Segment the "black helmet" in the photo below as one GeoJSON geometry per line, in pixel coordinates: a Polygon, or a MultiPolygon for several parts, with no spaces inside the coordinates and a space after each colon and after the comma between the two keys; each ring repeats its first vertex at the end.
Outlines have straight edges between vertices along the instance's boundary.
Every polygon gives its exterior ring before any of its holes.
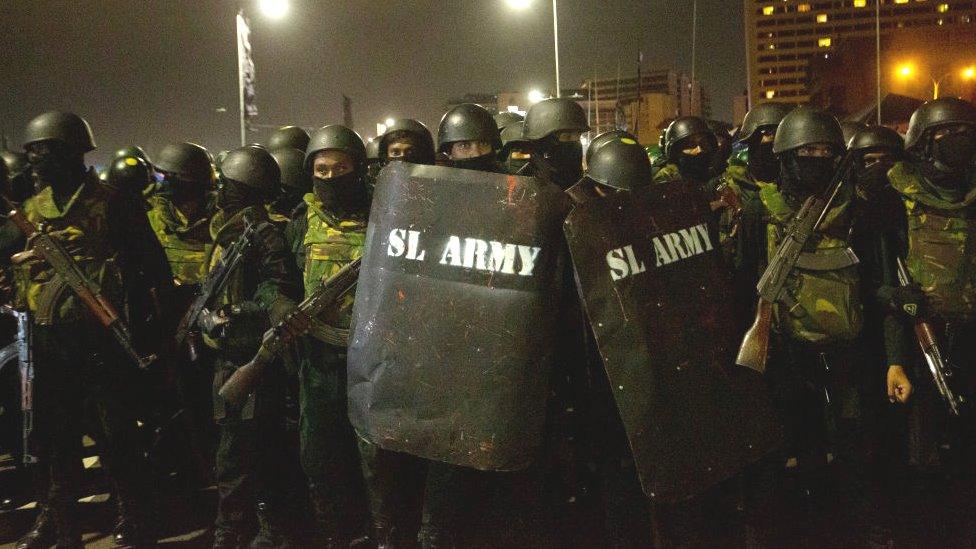
{"type": "Polygon", "coordinates": [[[835,117],[823,111],[809,107],[798,107],[784,117],[777,129],[773,150],[776,155],[805,146],[820,143],[827,143],[836,147],[838,151],[843,151],[846,147],[841,126],[835,117]]]}
{"type": "Polygon", "coordinates": [[[859,132],[867,128],[867,124],[850,121],[841,121],[840,124],[842,131],[845,145],[849,143],[854,136],[859,132]]]}
{"type": "Polygon", "coordinates": [[[502,111],[494,116],[494,120],[500,132],[504,130],[507,127],[515,123],[523,121],[524,117],[518,113],[507,111],[502,111]]]}
{"type": "Polygon", "coordinates": [[[922,137],[929,130],[948,125],[965,124],[976,126],[976,108],[969,102],[956,98],[946,97],[927,102],[920,106],[913,114],[910,120],[905,140],[906,149],[912,149],[919,145],[922,137]]]}
{"type": "Polygon", "coordinates": [[[135,193],[142,193],[153,181],[153,167],[144,159],[137,156],[124,156],[116,158],[108,169],[105,182],[110,186],[121,191],[135,193]]]}
{"type": "Polygon", "coordinates": [[[597,150],[604,145],[612,141],[626,138],[636,142],[638,141],[637,137],[623,130],[609,130],[598,135],[591,141],[585,155],[586,164],[589,165],[590,160],[597,150]]]}
{"type": "Polygon", "coordinates": [[[528,143],[528,140],[522,138],[524,122],[520,121],[506,127],[500,134],[501,141],[503,145],[503,148],[508,148],[511,146],[515,146],[528,143]]]}
{"type": "Polygon", "coordinates": [[[307,148],[310,138],[309,134],[302,128],[295,126],[284,126],[274,131],[269,138],[267,146],[269,150],[275,150],[285,148],[293,148],[303,151],[307,148]]]}
{"type": "Polygon", "coordinates": [[[14,175],[25,172],[29,167],[29,162],[26,154],[2,149],[4,150],[0,150],[0,158],[5,166],[8,175],[14,175]]]}
{"type": "Polygon", "coordinates": [[[278,194],[281,181],[281,171],[275,158],[264,149],[250,146],[246,146],[230,151],[226,156],[221,165],[221,173],[223,177],[247,187],[264,192],[266,197],[271,198],[278,194]]]}
{"type": "Polygon", "coordinates": [[[181,179],[188,181],[210,181],[213,177],[213,168],[210,155],[204,147],[193,143],[184,142],[166,145],[158,156],[155,165],[159,171],[174,174],[181,179]]]}
{"type": "Polygon", "coordinates": [[[131,145],[122,148],[116,151],[113,156],[114,159],[129,157],[135,157],[140,158],[151,164],[152,163],[144,149],[135,145],[131,145]]]}
{"type": "Polygon", "coordinates": [[[689,116],[676,118],[668,127],[665,132],[664,139],[664,147],[663,152],[665,156],[671,160],[676,158],[673,147],[678,142],[694,135],[703,134],[715,136],[705,120],[699,117],[689,116]]]}
{"type": "Polygon", "coordinates": [[[848,149],[852,151],[867,152],[878,149],[884,149],[899,153],[904,151],[904,140],[895,130],[882,126],[872,126],[861,130],[854,135],[848,143],[848,149]]]}
{"type": "Polygon", "coordinates": [[[783,103],[763,103],[749,110],[744,119],[741,127],[735,139],[736,143],[748,140],[754,135],[757,130],[766,127],[771,127],[775,129],[786,115],[793,110],[793,106],[783,103]]]}
{"type": "Polygon", "coordinates": [[[281,182],[283,187],[311,192],[311,182],[305,170],[305,155],[303,151],[289,147],[272,150],[271,154],[277,162],[280,170],[281,182]]]}
{"type": "Polygon", "coordinates": [[[359,166],[364,165],[366,158],[366,148],[361,137],[354,131],[342,125],[335,124],[325,126],[315,131],[311,137],[305,156],[304,162],[305,170],[311,172],[311,163],[317,153],[327,150],[338,150],[348,153],[359,166]]]}
{"type": "Polygon", "coordinates": [[[531,106],[524,120],[523,133],[523,138],[530,141],[537,141],[550,136],[559,131],[585,132],[590,130],[585,111],[574,101],[567,99],[558,99],[554,98],[541,101],[531,106]]]}
{"type": "Polygon", "coordinates": [[[594,153],[588,163],[587,177],[599,183],[620,190],[631,190],[650,183],[652,179],[651,166],[645,150],[636,140],[629,137],[623,137],[604,142],[594,153]]]}
{"type": "Polygon", "coordinates": [[[36,142],[52,140],[59,141],[65,144],[75,153],[85,153],[94,150],[96,146],[90,126],[85,120],[76,114],[52,111],[37,116],[28,123],[26,130],[26,138],[24,142],[24,147],[36,142]]]}
{"type": "Polygon", "coordinates": [[[438,130],[438,152],[448,153],[452,143],[463,141],[484,141],[490,144],[495,150],[501,147],[499,131],[496,123],[489,111],[477,104],[461,104],[448,111],[441,119],[438,130]]]}
{"type": "Polygon", "coordinates": [[[418,146],[422,149],[421,154],[424,162],[433,163],[435,154],[432,135],[425,125],[418,121],[413,119],[395,119],[392,124],[387,127],[383,135],[378,137],[380,158],[384,161],[388,156],[388,147],[390,138],[396,135],[404,132],[416,136],[419,140],[418,146]]]}
{"type": "Polygon", "coordinates": [[[372,163],[380,161],[379,148],[379,139],[374,138],[365,144],[366,152],[366,159],[368,163],[372,163]]]}

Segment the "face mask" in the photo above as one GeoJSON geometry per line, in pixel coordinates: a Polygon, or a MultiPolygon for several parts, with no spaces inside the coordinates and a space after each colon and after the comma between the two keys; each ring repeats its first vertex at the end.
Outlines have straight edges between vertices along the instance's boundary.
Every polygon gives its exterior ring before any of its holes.
{"type": "Polygon", "coordinates": [[[83,177],[85,172],[84,164],[76,161],[68,156],[54,151],[49,151],[42,154],[30,154],[31,169],[35,190],[39,191],[45,187],[50,185],[56,192],[66,194],[76,188],[83,177]]]}
{"type": "Polygon", "coordinates": [[[706,181],[711,178],[713,165],[712,153],[708,152],[703,152],[697,155],[689,155],[681,154],[677,161],[677,165],[682,176],[695,181],[706,181]]]}
{"type": "Polygon", "coordinates": [[[582,176],[582,163],[583,155],[582,144],[577,141],[572,142],[557,142],[551,145],[542,155],[550,168],[552,181],[565,190],[577,182],[582,176]]]}
{"type": "Polygon", "coordinates": [[[946,135],[932,143],[932,157],[947,171],[959,174],[964,174],[973,166],[976,154],[976,131],[962,131],[946,135]]]}
{"type": "Polygon", "coordinates": [[[301,189],[294,189],[286,187],[283,191],[273,203],[272,208],[273,211],[284,214],[290,214],[301,201],[306,192],[301,189]]]}
{"type": "Polygon", "coordinates": [[[858,196],[865,200],[872,200],[885,188],[889,185],[887,174],[890,169],[894,165],[894,161],[886,158],[866,166],[859,164],[856,174],[856,189],[858,196]]]}
{"type": "Polygon", "coordinates": [[[801,157],[791,153],[786,156],[782,165],[781,176],[781,187],[784,193],[798,200],[802,200],[812,195],[820,192],[832,181],[836,168],[836,159],[832,157],[801,157]]]}
{"type": "Polygon", "coordinates": [[[235,213],[247,207],[256,206],[263,203],[263,196],[257,191],[231,180],[225,180],[222,187],[218,192],[216,202],[217,207],[231,214],[235,213]]]}
{"type": "Polygon", "coordinates": [[[779,172],[779,163],[773,152],[773,143],[760,143],[749,146],[748,165],[750,173],[757,179],[764,182],[771,182],[775,180],[779,172]]]}
{"type": "Polygon", "coordinates": [[[490,153],[485,155],[477,157],[451,161],[452,166],[456,168],[489,172],[493,172],[497,170],[497,165],[496,158],[494,153],[490,153]]]}
{"type": "Polygon", "coordinates": [[[364,213],[368,209],[369,201],[366,188],[358,174],[354,171],[347,174],[329,179],[313,178],[313,192],[317,200],[321,202],[325,211],[341,215],[364,213]]]}

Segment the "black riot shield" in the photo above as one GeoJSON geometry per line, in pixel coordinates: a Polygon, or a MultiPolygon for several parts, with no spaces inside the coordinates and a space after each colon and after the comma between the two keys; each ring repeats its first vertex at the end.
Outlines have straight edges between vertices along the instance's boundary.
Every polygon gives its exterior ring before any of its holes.
{"type": "Polygon", "coordinates": [[[690,497],[725,479],[776,446],[782,434],[761,379],[754,373],[732,366],[736,346],[731,285],[704,197],[689,183],[673,183],[588,201],[575,207],[565,222],[564,229],[587,313],[637,467],[644,491],[652,499],[668,502],[690,497]]]}
{"type": "Polygon", "coordinates": [[[528,467],[541,442],[558,307],[559,272],[566,264],[561,228],[569,204],[558,188],[532,178],[395,162],[383,169],[377,181],[355,303],[348,359],[349,416],[358,433],[382,448],[483,470],[516,470],[528,467]]]}

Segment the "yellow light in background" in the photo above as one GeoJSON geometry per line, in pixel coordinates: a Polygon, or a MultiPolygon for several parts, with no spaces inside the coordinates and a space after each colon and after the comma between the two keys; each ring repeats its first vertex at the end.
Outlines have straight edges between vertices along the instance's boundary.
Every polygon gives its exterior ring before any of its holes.
{"type": "Polygon", "coordinates": [[[773,6],[764,6],[762,9],[763,15],[773,15],[775,11],[775,7],[773,6]]]}
{"type": "Polygon", "coordinates": [[[967,80],[971,80],[976,79],[976,66],[966,67],[962,72],[962,77],[967,80]]]}
{"type": "Polygon", "coordinates": [[[945,3],[944,3],[937,5],[937,12],[940,13],[945,13],[949,11],[949,5],[945,3]]]}
{"type": "Polygon", "coordinates": [[[861,8],[866,7],[866,0],[854,0],[852,5],[856,8],[861,8]]]}
{"type": "Polygon", "coordinates": [[[906,4],[910,1],[908,0],[895,0],[895,4],[906,4]]]}
{"type": "Polygon", "coordinates": [[[898,75],[903,78],[907,78],[911,77],[914,73],[914,67],[910,64],[904,64],[899,66],[897,70],[898,75]]]}
{"type": "Polygon", "coordinates": [[[830,47],[832,43],[832,39],[829,37],[823,37],[825,38],[820,38],[818,41],[818,47],[830,47]]]}
{"type": "Polygon", "coordinates": [[[808,12],[812,9],[811,8],[810,4],[806,3],[802,3],[797,6],[797,11],[803,13],[808,12]]]}
{"type": "Polygon", "coordinates": [[[774,98],[776,93],[775,90],[766,90],[765,95],[767,99],[771,99],[774,98]]]}
{"type": "Polygon", "coordinates": [[[826,23],[828,20],[828,15],[825,13],[820,13],[822,14],[818,14],[816,19],[817,23],[826,23]]]}

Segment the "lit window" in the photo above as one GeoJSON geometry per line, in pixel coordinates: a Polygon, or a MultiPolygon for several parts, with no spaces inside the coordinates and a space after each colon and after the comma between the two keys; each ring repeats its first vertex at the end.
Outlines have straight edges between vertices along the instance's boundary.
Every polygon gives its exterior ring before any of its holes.
{"type": "Polygon", "coordinates": [[[800,12],[808,12],[812,9],[811,8],[810,4],[806,3],[802,3],[797,6],[797,11],[800,12]]]}
{"type": "Polygon", "coordinates": [[[820,38],[818,41],[818,46],[821,47],[830,47],[832,42],[832,41],[830,37],[823,37],[825,38],[820,38]]]}
{"type": "Polygon", "coordinates": [[[908,0],[895,0],[894,4],[906,4],[910,1],[908,0]]]}
{"type": "Polygon", "coordinates": [[[941,18],[937,20],[937,25],[941,26],[944,25],[944,19],[941,18]]]}
{"type": "Polygon", "coordinates": [[[773,15],[775,11],[775,7],[773,6],[764,6],[762,9],[763,15],[773,15]]]}
{"type": "Polygon", "coordinates": [[[866,0],[853,0],[853,5],[855,8],[859,8],[866,7],[866,0]]]}
{"type": "Polygon", "coordinates": [[[949,5],[946,3],[942,3],[937,6],[937,12],[942,13],[946,13],[949,9],[949,5]]]}
{"type": "Polygon", "coordinates": [[[765,95],[767,99],[771,99],[774,98],[776,93],[775,90],[766,90],[765,95]]]}
{"type": "Polygon", "coordinates": [[[767,45],[769,50],[774,50],[775,48],[775,44],[771,43],[767,45]]]}
{"type": "Polygon", "coordinates": [[[817,23],[826,23],[828,20],[828,16],[826,13],[822,13],[817,15],[816,19],[817,23]]]}

